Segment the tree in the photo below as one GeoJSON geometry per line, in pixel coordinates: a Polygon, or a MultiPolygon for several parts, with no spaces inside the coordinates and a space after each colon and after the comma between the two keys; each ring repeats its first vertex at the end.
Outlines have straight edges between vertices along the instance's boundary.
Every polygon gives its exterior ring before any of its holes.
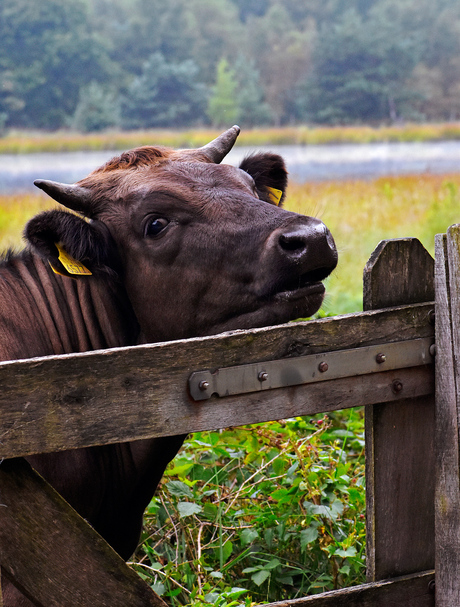
{"type": "Polygon", "coordinates": [[[180,62],[194,57],[190,51],[195,42],[196,34],[192,26],[189,13],[188,0],[169,0],[165,2],[161,0],[99,0],[92,0],[97,2],[97,10],[98,26],[110,45],[110,54],[112,58],[123,70],[125,74],[138,75],[142,73],[144,63],[155,53],[160,53],[170,61],[175,62],[180,62]]]}
{"type": "Polygon", "coordinates": [[[213,125],[217,127],[231,126],[237,121],[239,113],[236,91],[238,85],[235,71],[231,69],[226,59],[222,58],[217,67],[216,80],[211,97],[209,99],[207,113],[213,125]]]}
{"type": "Polygon", "coordinates": [[[68,118],[75,111],[80,87],[92,79],[103,81],[109,77],[111,68],[105,48],[91,29],[87,2],[83,0],[68,1],[64,0],[2,0],[0,7],[0,77],[8,82],[7,93],[2,95],[3,103],[7,108],[9,122],[21,126],[56,128],[63,125],[68,118]]]}
{"type": "Polygon", "coordinates": [[[266,12],[269,6],[269,0],[232,0],[233,3],[238,7],[240,20],[244,23],[249,15],[263,16],[266,12]]]}
{"type": "Polygon", "coordinates": [[[280,4],[273,4],[264,16],[260,18],[252,17],[248,20],[248,29],[250,54],[255,60],[266,100],[269,106],[274,121],[277,125],[295,120],[295,94],[299,81],[304,81],[312,68],[312,51],[315,38],[314,23],[310,21],[301,29],[294,25],[286,9],[280,4]]]}
{"type": "Polygon", "coordinates": [[[245,47],[245,29],[239,20],[237,8],[231,0],[188,0],[188,12],[190,26],[195,33],[194,40],[189,49],[190,54],[200,67],[201,76],[206,84],[211,85],[215,80],[217,65],[222,57],[226,57],[232,63],[245,47]]]}
{"type": "Polygon", "coordinates": [[[87,132],[98,131],[111,127],[120,126],[120,102],[117,94],[112,90],[106,86],[100,85],[97,81],[92,81],[89,85],[83,86],[80,90],[79,100],[71,125],[79,131],[87,132]]]}
{"type": "Polygon", "coordinates": [[[444,0],[437,0],[433,7],[431,3],[424,10],[425,17],[419,25],[420,29],[425,32],[422,59],[415,69],[408,83],[411,88],[418,95],[414,105],[423,118],[454,120],[460,116],[460,7],[458,3],[454,5],[450,4],[444,0]]]}
{"type": "Polygon", "coordinates": [[[192,60],[178,61],[168,61],[162,53],[156,52],[143,65],[142,74],[133,80],[122,103],[122,122],[125,127],[134,128],[176,126],[174,127],[187,126],[199,122],[204,118],[204,111],[206,100],[206,89],[198,80],[198,67],[192,60]]]}
{"type": "Polygon", "coordinates": [[[244,126],[252,127],[258,125],[266,125],[272,123],[272,117],[269,105],[264,98],[264,92],[260,80],[260,74],[255,65],[255,61],[244,56],[241,54],[235,64],[234,70],[238,85],[236,92],[236,100],[238,108],[238,116],[236,122],[244,126]]]}
{"type": "Polygon", "coordinates": [[[314,71],[303,87],[303,98],[299,97],[298,104],[303,110],[303,117],[314,121],[331,123],[350,122],[381,121],[389,118],[396,119],[402,113],[410,95],[406,82],[418,61],[420,50],[417,37],[406,31],[404,36],[399,28],[398,21],[385,20],[380,13],[370,11],[367,19],[363,19],[355,10],[349,10],[343,15],[342,19],[331,27],[323,27],[319,34],[314,54],[314,71]]]}

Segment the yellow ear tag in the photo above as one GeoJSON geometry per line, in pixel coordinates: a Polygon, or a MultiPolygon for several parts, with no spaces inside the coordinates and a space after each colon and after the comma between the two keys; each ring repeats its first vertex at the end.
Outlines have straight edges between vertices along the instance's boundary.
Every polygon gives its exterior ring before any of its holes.
{"type": "MultiPolygon", "coordinates": [[[[88,270],[85,266],[78,261],[71,257],[62,247],[59,243],[54,243],[59,253],[58,259],[62,264],[69,274],[76,275],[92,275],[92,272],[88,270]]],[[[54,272],[58,274],[62,274],[58,271],[50,264],[54,272]]]]}
{"type": "Polygon", "coordinates": [[[280,190],[275,188],[268,187],[267,185],[266,189],[268,190],[269,198],[270,202],[278,206],[280,201],[283,194],[284,193],[280,190]]]}

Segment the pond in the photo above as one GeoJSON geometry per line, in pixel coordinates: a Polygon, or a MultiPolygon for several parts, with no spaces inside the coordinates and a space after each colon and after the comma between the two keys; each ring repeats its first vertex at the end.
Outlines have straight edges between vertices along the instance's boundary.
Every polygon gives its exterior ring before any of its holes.
{"type": "MultiPolygon", "coordinates": [[[[444,142],[347,144],[336,145],[304,146],[294,145],[257,148],[236,147],[227,157],[226,162],[237,165],[245,155],[258,150],[269,150],[280,154],[285,158],[291,179],[299,182],[371,178],[387,175],[460,172],[460,141],[455,141],[444,142]]],[[[34,190],[33,179],[44,178],[69,183],[75,182],[116,154],[114,151],[85,152],[40,153],[19,155],[1,155],[0,170],[0,194],[34,190]]]]}

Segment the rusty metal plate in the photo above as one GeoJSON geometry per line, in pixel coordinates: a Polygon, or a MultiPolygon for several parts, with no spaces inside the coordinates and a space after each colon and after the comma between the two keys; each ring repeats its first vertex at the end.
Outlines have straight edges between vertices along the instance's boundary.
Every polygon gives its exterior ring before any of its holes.
{"type": "Polygon", "coordinates": [[[335,379],[419,366],[434,363],[433,338],[423,338],[331,352],[223,368],[215,370],[205,370],[192,373],[189,379],[189,387],[192,398],[196,401],[206,400],[214,395],[222,397],[335,379]]]}

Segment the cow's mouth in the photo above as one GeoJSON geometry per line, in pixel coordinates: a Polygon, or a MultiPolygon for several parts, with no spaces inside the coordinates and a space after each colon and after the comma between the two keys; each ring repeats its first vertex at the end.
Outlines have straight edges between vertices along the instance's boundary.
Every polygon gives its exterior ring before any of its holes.
{"type": "Polygon", "coordinates": [[[240,314],[236,314],[224,321],[207,334],[236,329],[245,329],[261,327],[285,323],[292,320],[309,318],[318,311],[324,298],[325,288],[322,281],[329,274],[322,271],[314,271],[297,277],[279,281],[276,285],[272,285],[268,293],[258,297],[252,308],[240,314]]]}
{"type": "Polygon", "coordinates": [[[275,299],[282,300],[291,300],[298,299],[318,294],[324,294],[325,288],[322,282],[327,276],[329,273],[322,268],[318,269],[293,278],[289,278],[276,285],[276,291],[274,294],[275,299]]]}

